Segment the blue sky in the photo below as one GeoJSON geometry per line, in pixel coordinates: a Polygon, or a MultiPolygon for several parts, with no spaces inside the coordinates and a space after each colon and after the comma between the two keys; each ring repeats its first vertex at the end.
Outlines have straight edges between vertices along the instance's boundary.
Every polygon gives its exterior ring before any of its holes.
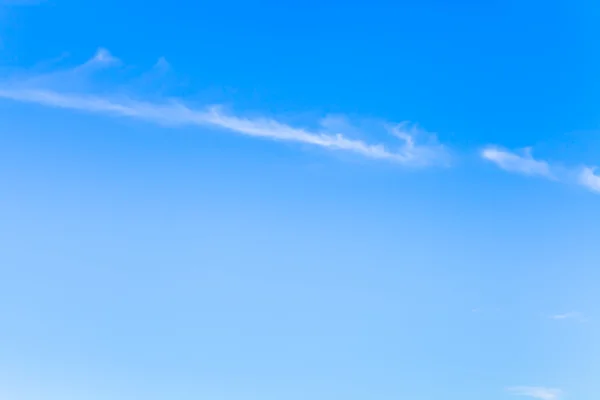
{"type": "Polygon", "coordinates": [[[600,391],[599,305],[600,217],[600,101],[599,7],[591,1],[456,2],[247,2],[137,1],[0,1],[0,398],[9,400],[186,399],[235,400],[329,399],[596,400],[600,391]]]}

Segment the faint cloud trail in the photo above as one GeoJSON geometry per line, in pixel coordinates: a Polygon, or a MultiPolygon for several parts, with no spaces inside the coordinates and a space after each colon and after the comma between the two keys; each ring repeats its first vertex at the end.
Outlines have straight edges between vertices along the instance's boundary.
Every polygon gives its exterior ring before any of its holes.
{"type": "Polygon", "coordinates": [[[562,391],[559,389],[545,387],[527,386],[518,386],[514,387],[507,388],[508,392],[516,396],[527,397],[540,400],[558,400],[562,395],[562,391]]]}
{"type": "MultiPolygon", "coordinates": [[[[221,106],[212,106],[201,109],[194,109],[177,100],[158,102],[141,101],[121,96],[101,95],[84,91],[69,91],[59,88],[67,86],[69,81],[78,81],[99,69],[120,65],[121,61],[104,49],[99,49],[91,60],[70,70],[37,75],[15,81],[7,81],[0,85],[0,98],[51,107],[133,118],[161,124],[212,127],[252,137],[307,144],[332,150],[345,151],[373,159],[386,160],[412,167],[422,167],[436,165],[447,165],[449,159],[447,150],[443,145],[439,144],[434,136],[404,124],[384,124],[389,134],[400,141],[395,150],[383,144],[374,144],[348,137],[342,132],[331,132],[325,127],[321,130],[312,130],[291,126],[268,117],[250,118],[225,112],[221,106]],[[423,136],[427,136],[427,143],[417,141],[423,136]]],[[[159,58],[159,65],[168,66],[166,60],[159,58]]]]}
{"type": "Polygon", "coordinates": [[[573,183],[584,187],[593,192],[600,193],[600,176],[595,174],[596,168],[585,166],[578,168],[566,168],[551,164],[548,161],[536,159],[532,156],[531,148],[526,148],[519,151],[511,151],[495,146],[489,146],[480,151],[480,157],[494,164],[500,168],[506,171],[532,177],[538,177],[564,183],[573,183]]]}

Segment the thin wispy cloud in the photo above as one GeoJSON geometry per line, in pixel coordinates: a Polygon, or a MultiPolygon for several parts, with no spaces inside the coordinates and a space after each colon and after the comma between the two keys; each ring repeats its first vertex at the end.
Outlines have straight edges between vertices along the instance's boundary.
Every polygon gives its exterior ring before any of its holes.
{"type": "Polygon", "coordinates": [[[596,169],[591,167],[568,168],[556,165],[544,160],[534,158],[532,154],[531,148],[526,148],[519,151],[511,151],[495,146],[488,146],[482,150],[480,154],[483,159],[493,163],[500,168],[508,172],[534,177],[542,178],[564,183],[580,185],[593,192],[600,193],[600,176],[595,173],[596,169]]]}
{"type": "MultiPolygon", "coordinates": [[[[395,139],[395,144],[371,143],[348,136],[345,132],[331,131],[331,127],[327,125],[312,129],[290,125],[268,117],[247,117],[228,112],[223,107],[213,105],[200,108],[194,108],[177,99],[169,99],[157,102],[142,100],[129,96],[105,94],[107,89],[102,90],[102,95],[81,89],[81,82],[74,86],[78,90],[67,90],[70,81],[86,80],[96,69],[118,66],[122,62],[104,49],[100,49],[91,60],[73,69],[6,81],[0,85],[0,98],[50,107],[137,119],[155,123],[176,126],[194,126],[224,130],[251,137],[311,145],[326,149],[349,152],[373,159],[386,160],[412,167],[421,167],[448,163],[448,153],[445,147],[438,143],[434,135],[430,135],[407,124],[383,124],[389,133],[389,137],[395,139]]],[[[162,58],[158,64],[162,67],[169,65],[162,58]]]]}
{"type": "Polygon", "coordinates": [[[161,71],[166,71],[170,70],[171,67],[167,60],[163,57],[160,57],[154,65],[154,68],[161,71]]]}
{"type": "Polygon", "coordinates": [[[537,176],[550,179],[554,179],[554,177],[549,164],[545,161],[537,160],[533,158],[530,148],[526,148],[518,152],[513,152],[497,147],[490,147],[492,146],[482,149],[481,155],[483,158],[495,164],[499,167],[507,171],[530,176],[537,176]]]}
{"type": "Polygon", "coordinates": [[[118,58],[112,55],[107,49],[103,48],[99,48],[96,52],[94,56],[88,61],[78,68],[88,68],[108,66],[118,65],[122,62],[118,58]]]}
{"type": "Polygon", "coordinates": [[[584,167],[579,174],[579,178],[578,182],[590,190],[595,192],[600,193],[600,176],[596,174],[596,168],[588,167],[584,167]]]}
{"type": "Polygon", "coordinates": [[[513,395],[517,396],[526,397],[539,400],[556,400],[560,399],[563,393],[560,389],[544,387],[530,386],[517,386],[508,388],[507,391],[513,395]]]}
{"type": "Polygon", "coordinates": [[[580,312],[566,312],[568,313],[556,314],[552,315],[550,318],[554,320],[574,320],[582,322],[585,320],[584,314],[580,312]]]}

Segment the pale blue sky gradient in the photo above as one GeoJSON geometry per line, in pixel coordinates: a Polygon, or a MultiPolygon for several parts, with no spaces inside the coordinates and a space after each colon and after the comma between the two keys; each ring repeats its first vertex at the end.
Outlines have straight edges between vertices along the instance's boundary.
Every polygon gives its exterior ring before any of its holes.
{"type": "Polygon", "coordinates": [[[514,398],[596,400],[599,394],[600,238],[600,178],[593,168],[600,163],[600,55],[598,47],[600,8],[591,2],[364,2],[140,2],[50,0],[27,5],[0,1],[0,396],[7,400],[196,400],[372,400],[498,400],[514,398]]]}

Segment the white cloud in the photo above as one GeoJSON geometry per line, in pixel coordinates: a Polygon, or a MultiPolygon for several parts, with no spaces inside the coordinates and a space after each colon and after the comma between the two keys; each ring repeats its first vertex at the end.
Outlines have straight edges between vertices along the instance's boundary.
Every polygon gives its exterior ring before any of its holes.
{"type": "Polygon", "coordinates": [[[550,317],[553,319],[559,320],[572,318],[578,315],[577,313],[566,313],[564,314],[557,314],[550,317]]]}
{"type": "Polygon", "coordinates": [[[583,322],[585,319],[583,313],[577,312],[566,312],[568,313],[556,314],[551,316],[550,318],[556,320],[568,320],[566,319],[577,320],[583,322]]]}
{"type": "Polygon", "coordinates": [[[562,395],[562,391],[559,389],[545,387],[525,386],[519,386],[513,387],[507,389],[508,392],[516,396],[529,397],[534,399],[543,400],[558,400],[562,395]]]}
{"type": "Polygon", "coordinates": [[[171,67],[168,61],[163,57],[159,57],[159,58],[156,63],[155,63],[153,68],[156,69],[163,71],[166,71],[171,69],[171,67]]]}
{"type": "Polygon", "coordinates": [[[577,184],[597,193],[600,193],[600,176],[595,173],[596,169],[591,167],[573,168],[562,167],[548,162],[544,160],[534,159],[531,153],[531,148],[526,148],[518,152],[509,151],[495,146],[488,146],[481,151],[481,157],[495,164],[500,168],[507,171],[524,175],[544,178],[564,183],[577,184]]]}
{"type": "MultiPolygon", "coordinates": [[[[326,127],[322,130],[291,126],[271,118],[266,117],[250,118],[225,112],[221,106],[212,106],[198,109],[190,107],[178,100],[172,100],[160,102],[138,101],[128,97],[112,95],[97,95],[79,91],[65,90],[56,87],[68,87],[69,76],[77,80],[87,76],[89,70],[117,65],[121,62],[104,49],[100,49],[92,59],[84,64],[66,72],[58,72],[0,84],[0,98],[51,107],[133,118],[161,124],[211,127],[225,130],[252,137],[307,144],[333,150],[350,152],[374,159],[387,160],[409,166],[418,167],[448,163],[448,154],[444,146],[438,143],[433,135],[428,135],[428,140],[421,142],[414,131],[402,124],[389,126],[387,130],[402,141],[395,148],[381,144],[374,144],[361,140],[348,137],[343,132],[333,132],[326,127]]],[[[424,136],[422,131],[419,136],[424,136]]]]}
{"type": "Polygon", "coordinates": [[[120,64],[120,60],[112,55],[108,50],[103,48],[99,48],[93,57],[87,62],[82,67],[101,66],[105,66],[116,65],[120,64]]]}
{"type": "Polygon", "coordinates": [[[530,148],[523,149],[521,153],[513,152],[495,147],[488,147],[482,150],[481,155],[483,158],[494,163],[499,167],[507,171],[518,173],[530,176],[539,176],[547,178],[554,178],[550,166],[546,161],[537,160],[532,157],[530,148]]]}
{"type": "Polygon", "coordinates": [[[600,193],[600,176],[595,174],[596,168],[584,167],[581,171],[579,175],[579,183],[584,186],[593,191],[600,193]]]}

